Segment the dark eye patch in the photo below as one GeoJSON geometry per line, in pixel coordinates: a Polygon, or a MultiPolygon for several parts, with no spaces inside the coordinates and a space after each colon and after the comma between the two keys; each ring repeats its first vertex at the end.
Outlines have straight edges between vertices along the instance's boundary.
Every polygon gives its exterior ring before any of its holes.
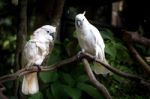
{"type": "Polygon", "coordinates": [[[79,28],[80,26],[81,28],[82,24],[81,20],[76,20],[76,24],[79,28]]]}
{"type": "Polygon", "coordinates": [[[46,32],[49,33],[51,32],[47,30],[46,32]]]}

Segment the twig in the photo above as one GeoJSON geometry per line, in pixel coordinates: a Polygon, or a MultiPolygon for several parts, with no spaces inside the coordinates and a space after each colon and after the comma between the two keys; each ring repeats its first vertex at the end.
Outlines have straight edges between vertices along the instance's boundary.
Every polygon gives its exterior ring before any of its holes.
{"type": "MultiPolygon", "coordinates": [[[[118,70],[113,67],[106,64],[105,64],[98,59],[95,60],[95,61],[101,64],[106,68],[110,70],[112,72],[120,76],[131,80],[141,84],[148,87],[149,89],[150,87],[150,81],[148,80],[146,80],[140,77],[126,73],[118,70]]],[[[24,69],[19,70],[15,73],[7,75],[0,77],[0,82],[3,83],[7,81],[14,80],[17,78],[26,74],[34,72],[38,72],[39,71],[38,68],[34,67],[30,67],[32,68],[28,69],[22,68],[24,69]]],[[[73,56],[73,57],[63,60],[62,61],[52,65],[48,66],[41,66],[41,72],[47,71],[51,71],[56,69],[60,67],[65,65],[66,64],[71,63],[75,61],[79,60],[77,57],[77,55],[73,56]]],[[[80,59],[87,58],[85,59],[91,60],[91,59],[93,60],[94,59],[93,56],[87,53],[84,53],[80,55],[80,59]]],[[[95,84],[92,82],[95,86],[97,84],[95,84]]],[[[91,81],[91,78],[90,79],[91,81]]]]}
{"type": "MultiPolygon", "coordinates": [[[[143,85],[148,87],[150,90],[150,81],[148,80],[142,79],[144,78],[138,77],[138,76],[123,72],[119,70],[118,70],[115,68],[109,65],[105,64],[98,59],[95,60],[95,61],[101,64],[103,65],[101,66],[103,66],[112,72],[120,76],[131,80],[136,82],[137,84],[137,82],[143,85]]],[[[89,58],[93,58],[94,60],[93,56],[87,53],[85,53],[86,57],[89,58]]]]}
{"type": "MultiPolygon", "coordinates": [[[[116,74],[123,77],[137,82],[137,81],[142,82],[149,83],[150,85],[150,81],[146,80],[143,79],[143,78],[133,75],[123,72],[118,70],[113,67],[106,64],[105,64],[98,59],[95,60],[95,61],[103,65],[103,66],[111,71],[116,74]]],[[[31,67],[30,69],[26,69],[24,68],[20,70],[19,70],[15,73],[7,75],[5,75],[1,77],[0,78],[0,82],[3,83],[7,81],[14,80],[18,77],[22,76],[26,74],[34,72],[38,72],[39,70],[35,67],[31,67]]],[[[56,69],[66,64],[71,63],[75,61],[79,60],[76,55],[72,57],[67,59],[63,60],[62,61],[55,64],[49,65],[51,66],[41,66],[41,72],[47,71],[51,71],[56,69]]],[[[84,53],[80,55],[80,59],[85,58],[89,60],[92,59],[92,60],[94,59],[93,56],[87,53],[84,53]]]]}
{"type": "Polygon", "coordinates": [[[7,89],[1,84],[1,83],[0,81],[0,91],[3,91],[7,89]]]}
{"type": "Polygon", "coordinates": [[[144,37],[143,37],[136,32],[133,32],[122,30],[124,35],[123,38],[126,43],[127,43],[128,49],[128,51],[129,49],[132,55],[137,61],[140,65],[141,66],[143,67],[147,74],[148,73],[150,76],[150,67],[140,55],[132,45],[135,41],[136,42],[140,44],[144,45],[148,47],[150,47],[150,39],[148,39],[144,37]]]}
{"type": "Polygon", "coordinates": [[[150,47],[150,39],[144,37],[138,34],[140,33],[136,32],[132,32],[123,30],[122,29],[123,33],[124,40],[131,43],[134,42],[141,44],[147,47],[150,47]]]}
{"type": "Polygon", "coordinates": [[[0,99],[8,99],[2,92],[0,89],[0,99]]]}
{"type": "Polygon", "coordinates": [[[106,99],[112,99],[109,93],[103,84],[100,83],[95,77],[93,73],[87,60],[88,59],[83,58],[82,61],[84,65],[84,67],[86,71],[90,81],[92,82],[92,85],[93,83],[101,94],[102,92],[103,97],[106,99]]]}
{"type": "MultiPolygon", "coordinates": [[[[22,76],[26,74],[34,72],[38,72],[39,71],[38,68],[34,67],[32,67],[28,69],[23,68],[23,69],[17,71],[16,73],[2,76],[1,78],[0,76],[0,82],[3,83],[7,81],[14,80],[18,77],[22,76]]],[[[78,57],[74,56],[70,58],[69,58],[55,64],[48,66],[41,66],[41,72],[47,71],[51,71],[57,69],[59,67],[69,63],[73,62],[77,60],[77,58],[78,57]]]]}
{"type": "Polygon", "coordinates": [[[3,93],[3,92],[6,88],[1,84],[1,81],[0,83],[0,99],[8,99],[3,93]]]}
{"type": "Polygon", "coordinates": [[[150,67],[144,60],[136,50],[131,44],[128,44],[128,48],[132,54],[132,55],[137,61],[140,65],[141,66],[142,66],[145,71],[150,75],[150,67]]]}

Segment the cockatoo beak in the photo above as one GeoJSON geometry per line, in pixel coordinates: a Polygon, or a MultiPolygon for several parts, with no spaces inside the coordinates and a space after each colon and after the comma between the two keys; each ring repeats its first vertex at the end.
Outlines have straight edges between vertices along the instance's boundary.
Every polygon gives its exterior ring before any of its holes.
{"type": "Polygon", "coordinates": [[[78,27],[81,27],[82,24],[81,20],[77,20],[76,23],[78,27]]]}
{"type": "Polygon", "coordinates": [[[54,41],[55,34],[54,33],[50,33],[50,37],[51,35],[54,41]]]}

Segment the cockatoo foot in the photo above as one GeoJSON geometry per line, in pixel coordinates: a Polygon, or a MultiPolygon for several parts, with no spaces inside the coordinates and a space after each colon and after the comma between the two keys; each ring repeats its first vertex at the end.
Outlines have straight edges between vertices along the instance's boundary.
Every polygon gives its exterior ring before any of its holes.
{"type": "Polygon", "coordinates": [[[96,61],[96,56],[93,56],[93,59],[95,63],[96,61]]]}
{"type": "Polygon", "coordinates": [[[83,51],[79,51],[77,54],[77,59],[80,59],[81,55],[82,53],[83,55],[83,51]]]}
{"type": "Polygon", "coordinates": [[[35,65],[38,69],[38,71],[41,71],[41,69],[40,65],[36,64],[33,64],[34,67],[35,65]]]}

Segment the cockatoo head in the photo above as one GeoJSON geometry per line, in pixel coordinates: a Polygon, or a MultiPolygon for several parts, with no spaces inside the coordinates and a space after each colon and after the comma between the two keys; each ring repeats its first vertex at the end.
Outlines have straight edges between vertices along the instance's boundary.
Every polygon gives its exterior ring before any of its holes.
{"type": "Polygon", "coordinates": [[[54,39],[56,31],[56,27],[49,25],[45,25],[41,27],[34,31],[34,32],[31,38],[34,39],[35,39],[42,42],[52,42],[54,39]]]}
{"type": "Polygon", "coordinates": [[[86,12],[85,11],[81,14],[76,15],[75,20],[75,25],[77,28],[81,28],[82,27],[84,23],[88,22],[85,16],[84,16],[86,12]]]}

